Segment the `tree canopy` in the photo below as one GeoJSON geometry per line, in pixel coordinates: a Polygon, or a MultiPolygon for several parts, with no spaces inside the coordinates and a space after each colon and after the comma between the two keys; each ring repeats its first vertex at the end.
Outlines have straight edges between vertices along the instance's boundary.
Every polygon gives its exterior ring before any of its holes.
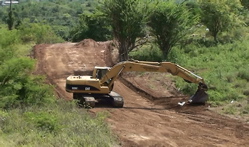
{"type": "Polygon", "coordinates": [[[143,29],[145,25],[146,12],[144,6],[144,2],[146,1],[140,0],[104,0],[103,3],[102,7],[100,9],[106,17],[107,20],[109,20],[111,26],[114,39],[116,42],[118,46],[119,50],[120,61],[123,61],[128,59],[128,53],[135,47],[136,39],[141,36],[142,32],[143,34],[143,29]]]}
{"type": "Polygon", "coordinates": [[[222,32],[227,31],[233,28],[234,26],[239,25],[242,23],[240,19],[238,8],[239,10],[241,7],[241,3],[240,5],[239,1],[224,0],[225,1],[204,1],[200,3],[201,13],[201,21],[209,30],[214,38],[214,40],[217,44],[218,40],[218,34],[222,32]]]}
{"type": "Polygon", "coordinates": [[[5,6],[0,8],[0,21],[5,22],[3,23],[9,22],[9,24],[13,23],[13,26],[17,26],[15,25],[20,24],[24,21],[23,20],[28,18],[31,23],[41,23],[45,24],[50,25],[55,32],[63,38],[63,39],[68,40],[71,38],[69,35],[70,30],[77,24],[79,15],[85,12],[91,11],[94,9],[96,0],[89,1],[87,0],[42,0],[40,1],[29,0],[25,1],[20,1],[19,4],[12,5],[11,17],[7,16],[10,15],[9,6],[5,6]]]}
{"type": "Polygon", "coordinates": [[[153,34],[156,38],[156,42],[163,53],[164,57],[165,58],[166,58],[173,46],[181,40],[185,35],[189,33],[189,32],[193,26],[193,25],[197,23],[197,17],[193,15],[188,10],[186,6],[182,3],[178,4],[172,1],[165,1],[159,0],[154,3],[151,8],[151,12],[149,16],[149,20],[148,24],[151,28],[152,35],[153,34]]]}
{"type": "Polygon", "coordinates": [[[82,40],[86,38],[90,38],[96,41],[103,41],[110,40],[111,38],[111,29],[109,24],[105,18],[102,13],[97,13],[99,12],[90,13],[90,12],[88,13],[84,13],[80,15],[79,21],[78,25],[71,30],[70,35],[70,40],[74,41],[72,42],[77,42],[82,40]]]}

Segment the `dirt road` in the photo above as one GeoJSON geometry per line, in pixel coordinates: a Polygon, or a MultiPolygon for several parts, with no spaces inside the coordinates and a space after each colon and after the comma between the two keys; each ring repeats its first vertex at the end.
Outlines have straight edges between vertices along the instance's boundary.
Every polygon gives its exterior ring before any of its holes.
{"type": "MultiPolygon", "coordinates": [[[[176,104],[184,97],[169,96],[167,95],[163,98],[151,100],[142,95],[128,84],[122,80],[119,80],[115,83],[114,90],[124,97],[125,104],[124,108],[118,109],[111,108],[106,104],[90,110],[94,112],[108,111],[110,115],[107,120],[114,133],[120,138],[121,146],[127,147],[134,146],[148,146],[165,147],[169,146],[176,147],[187,146],[191,147],[196,146],[216,146],[225,147],[229,146],[233,147],[238,146],[249,146],[249,125],[239,121],[219,115],[209,110],[207,106],[185,106],[181,107],[176,104]]],[[[74,73],[92,70],[94,66],[111,66],[116,59],[109,60],[112,52],[111,42],[98,43],[92,40],[85,40],[79,43],[63,43],[48,45],[37,45],[34,50],[34,56],[37,60],[37,73],[44,74],[46,75],[50,83],[54,85],[59,97],[67,99],[71,99],[72,95],[65,92],[64,88],[66,77],[74,73]]],[[[165,92],[165,94],[173,92],[165,92]]]]}

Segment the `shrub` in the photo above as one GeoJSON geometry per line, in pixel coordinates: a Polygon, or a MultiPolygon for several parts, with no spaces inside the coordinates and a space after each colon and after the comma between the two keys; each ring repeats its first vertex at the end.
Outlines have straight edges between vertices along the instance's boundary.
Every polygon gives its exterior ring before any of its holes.
{"type": "Polygon", "coordinates": [[[153,45],[148,45],[144,46],[139,49],[135,51],[130,52],[129,54],[130,58],[137,60],[146,61],[155,61],[159,62],[162,61],[163,57],[161,50],[155,45],[151,44],[153,45]]]}
{"type": "Polygon", "coordinates": [[[48,85],[44,84],[44,78],[37,76],[32,75],[32,71],[34,70],[35,65],[35,61],[27,57],[23,57],[19,48],[22,45],[19,45],[20,41],[20,36],[18,31],[16,30],[9,31],[3,28],[2,28],[0,32],[0,57],[1,55],[0,62],[0,108],[10,109],[18,107],[24,107],[34,105],[42,105],[53,102],[54,100],[52,88],[48,85]]]}
{"type": "MultiPolygon", "coordinates": [[[[5,48],[10,46],[16,44],[20,43],[21,41],[19,34],[20,33],[16,30],[12,30],[10,31],[6,29],[8,28],[0,28],[0,48],[5,48]]],[[[2,56],[1,57],[2,59],[2,56]]]]}
{"type": "Polygon", "coordinates": [[[28,122],[36,126],[39,130],[47,132],[45,131],[47,131],[51,133],[58,133],[56,132],[60,131],[61,125],[60,127],[60,122],[58,122],[58,119],[56,115],[52,113],[46,112],[25,112],[24,115],[28,122]]]}
{"type": "Polygon", "coordinates": [[[236,113],[236,109],[235,106],[230,106],[226,108],[224,108],[224,113],[226,114],[230,114],[234,115],[236,113]]]}
{"type": "Polygon", "coordinates": [[[13,109],[6,112],[4,111],[0,111],[0,145],[8,147],[15,146],[89,146],[96,147],[101,146],[106,147],[111,146],[115,146],[116,142],[116,137],[112,133],[109,128],[106,122],[104,121],[106,117],[106,113],[97,113],[96,116],[90,115],[86,110],[78,108],[75,103],[67,101],[62,100],[58,100],[56,104],[50,105],[49,104],[45,107],[39,107],[35,106],[22,109],[13,109]]]}
{"type": "Polygon", "coordinates": [[[35,23],[30,23],[26,22],[29,20],[26,20],[18,29],[20,32],[20,37],[22,41],[26,43],[26,42],[30,42],[32,41],[38,43],[36,44],[47,43],[53,43],[62,42],[63,40],[62,38],[58,37],[50,26],[45,24],[35,23]]]}
{"type": "Polygon", "coordinates": [[[239,69],[238,73],[238,77],[239,77],[248,81],[249,81],[249,68],[243,68],[239,69]]]}
{"type": "Polygon", "coordinates": [[[27,106],[36,104],[37,105],[41,105],[44,103],[53,101],[53,98],[51,88],[47,85],[43,84],[44,79],[40,77],[34,76],[31,75],[31,71],[33,70],[34,66],[34,61],[28,58],[24,57],[22,58],[13,58],[6,61],[1,65],[0,66],[1,70],[0,73],[0,82],[1,80],[0,87],[0,107],[3,108],[7,109],[11,108],[27,106]]]}
{"type": "Polygon", "coordinates": [[[247,104],[247,107],[246,105],[242,113],[245,114],[249,114],[249,104],[247,104]]]}

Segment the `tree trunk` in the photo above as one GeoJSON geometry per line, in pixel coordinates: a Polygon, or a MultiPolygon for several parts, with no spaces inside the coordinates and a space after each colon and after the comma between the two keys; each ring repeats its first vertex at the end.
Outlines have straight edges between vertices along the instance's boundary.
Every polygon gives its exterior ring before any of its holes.
{"type": "Polygon", "coordinates": [[[128,51],[125,43],[120,43],[119,46],[119,62],[123,61],[127,61],[128,59],[128,51]]]}
{"type": "Polygon", "coordinates": [[[8,23],[8,29],[11,30],[12,30],[14,22],[13,14],[12,9],[12,0],[10,2],[10,10],[8,16],[7,25],[8,23]]]}
{"type": "Polygon", "coordinates": [[[171,45],[170,47],[169,43],[163,43],[160,48],[161,49],[162,49],[163,56],[163,60],[166,60],[171,49],[171,45]]]}
{"type": "Polygon", "coordinates": [[[218,33],[215,33],[213,37],[214,37],[214,40],[217,45],[218,41],[218,33]]]}

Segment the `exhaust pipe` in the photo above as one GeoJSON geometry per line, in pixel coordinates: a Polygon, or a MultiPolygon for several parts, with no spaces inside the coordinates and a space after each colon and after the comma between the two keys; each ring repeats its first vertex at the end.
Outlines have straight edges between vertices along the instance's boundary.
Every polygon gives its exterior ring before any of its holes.
{"type": "Polygon", "coordinates": [[[195,94],[189,98],[188,102],[191,104],[205,104],[208,99],[208,95],[205,91],[209,90],[208,89],[207,85],[203,83],[199,83],[198,89],[197,90],[195,94]]]}

